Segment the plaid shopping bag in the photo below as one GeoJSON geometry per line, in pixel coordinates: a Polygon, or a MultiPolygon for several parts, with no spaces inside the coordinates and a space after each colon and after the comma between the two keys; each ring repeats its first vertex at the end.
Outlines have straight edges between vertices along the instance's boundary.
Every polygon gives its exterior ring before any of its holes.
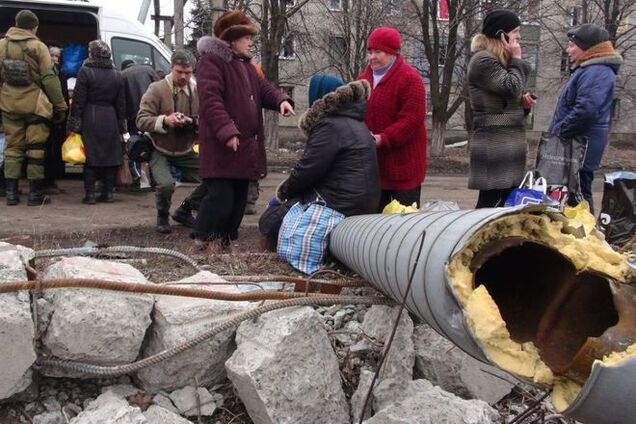
{"type": "Polygon", "coordinates": [[[318,270],[326,257],[330,233],[344,218],[344,215],[326,206],[321,198],[307,204],[295,203],[289,210],[283,219],[279,232],[277,252],[280,257],[298,270],[306,274],[310,274],[318,270]]]}

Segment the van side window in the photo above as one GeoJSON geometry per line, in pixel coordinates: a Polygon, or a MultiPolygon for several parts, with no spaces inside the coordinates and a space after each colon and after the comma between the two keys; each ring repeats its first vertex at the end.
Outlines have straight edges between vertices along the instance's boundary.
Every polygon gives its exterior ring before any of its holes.
{"type": "Polygon", "coordinates": [[[126,60],[132,60],[138,64],[143,64],[152,66],[155,70],[161,70],[167,73],[170,71],[170,62],[164,58],[159,51],[149,44],[142,41],[116,37],[112,37],[111,42],[114,63],[118,70],[121,68],[121,63],[126,60]]]}

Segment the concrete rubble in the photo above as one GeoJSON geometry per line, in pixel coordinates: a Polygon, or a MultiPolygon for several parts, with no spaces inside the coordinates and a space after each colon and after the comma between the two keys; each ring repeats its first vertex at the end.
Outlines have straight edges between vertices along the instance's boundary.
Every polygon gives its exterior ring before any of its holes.
{"type": "Polygon", "coordinates": [[[237,349],[226,364],[228,375],[255,424],[312,422],[349,423],[349,410],[340,382],[338,362],[318,313],[309,306],[270,312],[262,315],[255,322],[245,321],[237,331],[237,349]]]}
{"type": "Polygon", "coordinates": [[[514,377],[493,366],[480,362],[471,357],[451,342],[439,334],[427,324],[421,323],[416,326],[413,336],[415,351],[415,368],[417,374],[445,390],[465,399],[481,399],[491,404],[496,402],[509,393],[516,383],[514,377]]]}
{"type": "MultiPolygon", "coordinates": [[[[398,307],[336,305],[325,307],[299,307],[276,310],[240,324],[238,329],[228,330],[176,356],[130,376],[109,380],[80,380],[59,370],[49,375],[70,377],[57,388],[47,390],[27,406],[34,423],[108,424],[165,423],[183,424],[197,420],[198,415],[216,418],[227,397],[237,395],[254,423],[295,423],[302,422],[357,423],[379,357],[389,337],[398,307]],[[344,363],[349,360],[347,373],[356,372],[355,385],[347,388],[352,395],[349,401],[345,395],[344,363]]],[[[31,299],[27,292],[0,295],[0,390],[0,399],[6,399],[24,390],[31,382],[31,367],[36,357],[34,339],[43,351],[61,358],[98,364],[128,363],[177,345],[240,313],[257,306],[256,302],[231,302],[181,297],[122,293],[103,290],[70,288],[46,290],[36,304],[41,340],[37,341],[31,313],[31,299]]],[[[441,389],[451,390],[465,398],[486,398],[491,402],[504,391],[501,381],[481,376],[477,379],[483,386],[497,386],[497,395],[492,395],[483,387],[476,389],[468,383],[469,368],[482,369],[483,365],[468,364],[458,349],[448,349],[449,343],[421,323],[415,326],[409,314],[404,310],[388,356],[374,388],[366,417],[368,423],[436,422],[481,423],[496,422],[497,413],[483,401],[462,399],[441,389]]],[[[137,270],[126,264],[74,256],[55,261],[43,271],[42,278],[94,278],[152,284],[137,270]]],[[[28,261],[30,252],[0,245],[0,281],[26,280],[21,254],[28,261]]],[[[204,271],[174,283],[193,288],[208,288],[235,293],[245,291],[247,287],[229,284],[209,286],[194,282],[225,282],[217,275],[204,271]]]]}
{"type": "MultiPolygon", "coordinates": [[[[153,325],[149,332],[142,356],[146,357],[180,344],[219,324],[230,316],[246,311],[251,307],[249,302],[237,302],[170,296],[157,296],[153,316],[153,325]]],[[[222,382],[226,379],[225,362],[234,350],[234,328],[223,332],[176,356],[151,367],[142,370],[136,374],[144,389],[153,393],[162,390],[170,391],[189,385],[214,385],[222,382]]],[[[190,282],[224,282],[218,276],[207,271],[203,271],[177,282],[178,286],[201,289],[211,289],[233,293],[241,292],[237,285],[209,286],[204,285],[184,284],[190,282]]]]}
{"type": "MultiPolygon", "coordinates": [[[[45,290],[42,297],[50,305],[45,309],[51,311],[51,316],[41,316],[48,324],[46,331],[42,336],[43,346],[46,351],[58,358],[104,365],[122,364],[134,361],[138,356],[147,329],[151,323],[150,315],[155,301],[151,295],[104,291],[97,292],[93,289],[66,288],[64,289],[45,290]]],[[[81,257],[63,258],[46,268],[42,274],[43,279],[87,278],[136,283],[150,283],[138,270],[127,264],[81,257]]],[[[55,375],[60,375],[56,370],[55,375]]]]}
{"type": "MultiPolygon", "coordinates": [[[[35,329],[31,315],[30,300],[29,292],[23,292],[0,294],[0,399],[8,398],[15,394],[23,391],[31,384],[32,378],[31,366],[36,358],[34,343],[35,335],[35,329]]],[[[0,242],[0,282],[19,281],[27,279],[26,271],[23,265],[23,260],[27,260],[32,253],[30,249],[23,248],[0,242]]]]}

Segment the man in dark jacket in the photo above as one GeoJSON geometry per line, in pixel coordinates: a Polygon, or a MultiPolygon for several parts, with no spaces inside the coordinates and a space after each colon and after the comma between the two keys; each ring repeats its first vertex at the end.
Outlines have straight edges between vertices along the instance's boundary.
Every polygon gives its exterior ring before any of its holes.
{"type": "Polygon", "coordinates": [[[214,240],[217,248],[229,245],[230,239],[236,239],[245,208],[249,181],[266,176],[266,160],[262,107],[279,111],[284,116],[290,116],[294,114],[290,98],[258,76],[251,62],[252,37],[258,32],[257,28],[242,11],[228,11],[216,21],[214,27],[215,38],[202,36],[197,45],[201,58],[197,70],[198,90],[201,101],[200,140],[201,174],[208,189],[199,211],[193,233],[197,247],[205,250],[209,240],[214,240]]]}
{"type": "MultiPolygon", "coordinates": [[[[197,118],[199,111],[199,99],[195,83],[191,78],[195,59],[191,54],[183,50],[176,50],[171,57],[171,73],[161,80],[151,84],[142,98],[136,121],[137,128],[141,131],[148,132],[152,139],[154,148],[150,161],[150,168],[156,183],[157,231],[163,233],[170,233],[169,214],[171,199],[175,189],[175,182],[171,173],[171,166],[177,167],[185,177],[198,181],[198,155],[192,150],[197,138],[197,118]]],[[[186,226],[192,226],[194,221],[192,210],[197,210],[206,190],[204,185],[200,184],[184,201],[172,215],[174,220],[186,226]]]]}
{"type": "Polygon", "coordinates": [[[594,171],[598,169],[608,140],[617,74],[623,60],[614,49],[607,30],[593,24],[584,24],[569,31],[568,36],[569,40],[567,50],[573,71],[560,96],[553,119],[548,131],[552,134],[567,138],[578,136],[588,136],[587,150],[580,173],[581,192],[593,213],[592,183],[594,178],[594,171]]]}
{"type": "MultiPolygon", "coordinates": [[[[127,127],[129,135],[135,135],[139,133],[136,124],[136,119],[142,97],[151,83],[160,80],[159,76],[155,70],[150,66],[146,65],[137,64],[132,60],[124,60],[121,65],[126,101],[127,127]]],[[[130,188],[131,192],[140,190],[141,169],[140,162],[129,161],[129,167],[133,180],[130,188]]]]}

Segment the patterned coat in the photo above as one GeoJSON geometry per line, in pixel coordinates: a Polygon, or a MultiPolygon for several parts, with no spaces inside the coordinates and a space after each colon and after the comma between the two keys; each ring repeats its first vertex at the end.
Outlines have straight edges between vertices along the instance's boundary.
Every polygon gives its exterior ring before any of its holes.
{"type": "Polygon", "coordinates": [[[470,167],[468,188],[481,190],[504,189],[518,186],[523,179],[526,169],[527,148],[525,134],[525,113],[520,101],[531,69],[529,64],[521,59],[511,59],[507,69],[501,65],[495,56],[485,50],[480,50],[472,56],[468,66],[468,78],[470,103],[473,114],[473,128],[470,135],[470,167]]]}
{"type": "MultiPolygon", "coordinates": [[[[377,151],[382,190],[411,190],[420,186],[424,179],[426,171],[426,160],[427,138],[425,121],[426,117],[426,97],[424,84],[421,76],[414,68],[405,62],[402,56],[398,55],[395,61],[387,73],[373,89],[367,104],[367,113],[365,122],[372,133],[381,135],[382,142],[377,151]]],[[[366,79],[373,87],[373,72],[368,66],[358,79],[366,79]]]]}

